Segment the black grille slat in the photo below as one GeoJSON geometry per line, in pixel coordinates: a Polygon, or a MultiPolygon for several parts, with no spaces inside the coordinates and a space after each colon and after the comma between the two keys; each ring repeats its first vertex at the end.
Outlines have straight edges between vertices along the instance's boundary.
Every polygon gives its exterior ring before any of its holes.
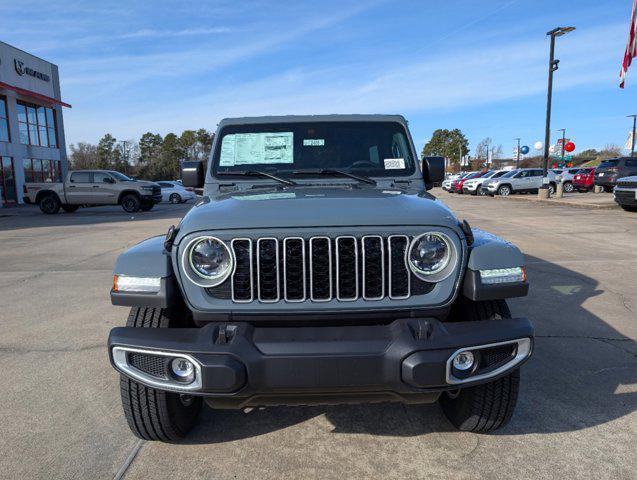
{"type": "Polygon", "coordinates": [[[284,242],[284,276],[285,300],[290,301],[301,301],[305,300],[305,253],[304,240],[301,238],[286,238],[284,242]]]}
{"type": "Polygon", "coordinates": [[[318,237],[310,239],[310,256],[311,296],[312,300],[319,301],[326,301],[332,299],[331,248],[331,242],[329,238],[318,237]]]}
{"type": "Polygon", "coordinates": [[[388,238],[389,250],[389,296],[392,298],[407,298],[410,293],[410,274],[405,263],[405,253],[408,246],[409,239],[405,236],[392,236],[388,238]]]}
{"type": "Polygon", "coordinates": [[[239,302],[247,302],[252,301],[253,297],[252,276],[252,242],[248,239],[235,239],[232,243],[236,264],[235,271],[232,277],[232,290],[233,300],[239,302]]]}
{"type": "Polygon", "coordinates": [[[381,236],[372,234],[358,237],[347,235],[336,237],[319,236],[309,237],[287,237],[235,238],[229,243],[236,263],[230,281],[205,290],[210,296],[220,299],[230,299],[236,303],[288,301],[286,302],[326,302],[336,299],[340,301],[354,301],[360,298],[370,301],[388,298],[395,300],[406,299],[413,295],[425,295],[435,287],[435,283],[424,282],[414,276],[405,264],[405,254],[410,243],[410,237],[406,235],[381,236]]]}
{"type": "Polygon", "coordinates": [[[129,365],[149,375],[160,378],[166,378],[166,357],[162,356],[135,352],[128,352],[128,361],[129,365]]]}
{"type": "Polygon", "coordinates": [[[337,281],[337,298],[340,300],[355,300],[358,296],[358,252],[357,239],[353,237],[338,237],[336,241],[336,253],[337,267],[336,271],[337,281]]]}
{"type": "Polygon", "coordinates": [[[257,275],[259,301],[274,302],[280,300],[279,289],[279,271],[278,267],[279,263],[278,244],[278,240],[271,238],[261,238],[257,243],[257,259],[258,277],[257,275]]]}
{"type": "Polygon", "coordinates": [[[363,297],[366,299],[381,299],[384,295],[384,256],[383,241],[382,237],[369,236],[362,239],[363,253],[363,297]]]}

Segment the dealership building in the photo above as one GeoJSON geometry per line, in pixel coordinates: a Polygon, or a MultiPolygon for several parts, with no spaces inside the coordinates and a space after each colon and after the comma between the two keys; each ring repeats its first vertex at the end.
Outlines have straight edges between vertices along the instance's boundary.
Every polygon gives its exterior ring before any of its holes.
{"type": "Polygon", "coordinates": [[[63,107],[72,107],[61,99],[59,76],[57,66],[35,56],[0,41],[0,206],[11,206],[23,202],[23,187],[25,182],[51,182],[61,180],[68,168],[65,144],[63,117],[63,107]]]}

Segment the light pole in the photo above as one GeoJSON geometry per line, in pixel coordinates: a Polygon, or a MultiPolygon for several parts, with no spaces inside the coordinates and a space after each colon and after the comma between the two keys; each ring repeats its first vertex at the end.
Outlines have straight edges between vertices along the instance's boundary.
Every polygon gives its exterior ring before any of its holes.
{"type": "Polygon", "coordinates": [[[519,168],[520,154],[520,138],[513,139],[517,141],[517,154],[516,165],[516,169],[519,168]]]}
{"type": "Polygon", "coordinates": [[[629,115],[626,117],[631,118],[633,118],[632,138],[631,147],[631,157],[633,157],[635,153],[636,138],[637,116],[637,115],[629,115]]]}
{"type": "Polygon", "coordinates": [[[546,197],[548,190],[548,183],[544,183],[547,177],[549,154],[550,132],[551,105],[552,97],[553,72],[558,69],[559,60],[554,59],[555,43],[555,38],[563,35],[571,31],[575,30],[575,27],[558,27],[546,33],[550,38],[550,49],[548,75],[547,105],[546,112],[545,138],[544,147],[543,176],[543,184],[537,195],[541,197],[546,197]]]}
{"type": "Polygon", "coordinates": [[[561,131],[562,133],[561,155],[561,158],[562,166],[564,165],[565,145],[565,129],[559,129],[556,131],[561,131]]]}

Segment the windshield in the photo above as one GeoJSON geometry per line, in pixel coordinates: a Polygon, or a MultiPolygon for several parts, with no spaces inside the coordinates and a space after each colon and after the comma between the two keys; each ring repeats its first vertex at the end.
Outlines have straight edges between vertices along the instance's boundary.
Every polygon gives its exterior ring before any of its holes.
{"type": "Polygon", "coordinates": [[[108,173],[114,177],[119,181],[132,181],[132,179],[121,173],[116,171],[109,171],[108,173]]]}
{"type": "Polygon", "coordinates": [[[512,177],[520,171],[518,170],[513,170],[503,175],[502,176],[501,178],[510,178],[512,177]]]}
{"type": "Polygon", "coordinates": [[[317,171],[325,169],[341,170],[371,176],[404,176],[414,174],[415,166],[406,132],[402,125],[392,122],[317,122],[313,123],[300,123],[226,126],[221,132],[221,141],[217,143],[213,158],[213,174],[229,174],[250,171],[261,171],[276,175],[311,170],[317,171]]]}

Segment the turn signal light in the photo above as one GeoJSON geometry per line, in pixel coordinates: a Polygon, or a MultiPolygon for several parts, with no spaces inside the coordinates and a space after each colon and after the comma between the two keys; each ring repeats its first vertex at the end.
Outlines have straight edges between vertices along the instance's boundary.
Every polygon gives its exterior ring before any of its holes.
{"type": "Polygon", "coordinates": [[[150,293],[159,293],[161,286],[161,277],[137,277],[118,275],[114,275],[113,284],[113,292],[127,292],[150,293]]]}

